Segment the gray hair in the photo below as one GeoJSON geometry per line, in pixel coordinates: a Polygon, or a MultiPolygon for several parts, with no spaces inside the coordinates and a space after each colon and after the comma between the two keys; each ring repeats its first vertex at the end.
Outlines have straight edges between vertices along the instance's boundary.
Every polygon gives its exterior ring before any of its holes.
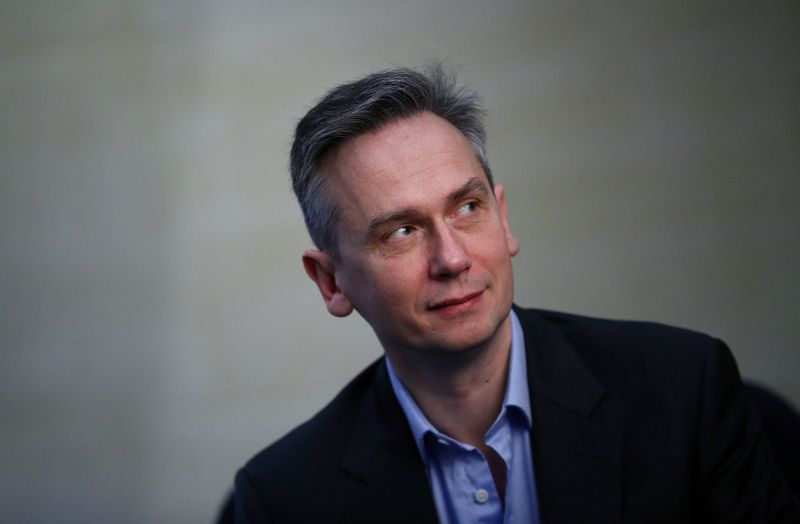
{"type": "Polygon", "coordinates": [[[423,112],[430,112],[446,120],[459,130],[469,142],[491,185],[493,181],[485,150],[486,135],[482,120],[483,112],[478,94],[457,86],[454,74],[437,62],[422,72],[406,68],[388,69],[336,87],[327,93],[298,123],[290,155],[290,168],[293,188],[302,209],[306,225],[312,240],[319,249],[337,256],[337,208],[326,193],[325,181],[320,169],[324,156],[347,140],[379,128],[389,123],[423,112]]]}

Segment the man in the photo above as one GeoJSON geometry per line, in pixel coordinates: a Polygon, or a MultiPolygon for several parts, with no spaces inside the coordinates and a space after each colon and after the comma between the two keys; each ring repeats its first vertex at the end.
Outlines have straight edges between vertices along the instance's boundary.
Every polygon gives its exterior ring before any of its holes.
{"type": "Polygon", "coordinates": [[[333,89],[298,124],[291,154],[292,180],[316,249],[305,251],[302,262],[332,315],[345,317],[355,309],[370,324],[386,354],[352,381],[324,410],[252,459],[236,476],[235,513],[239,522],[489,523],[650,522],[800,522],[796,506],[775,466],[742,390],[735,364],[724,343],[703,335],[655,324],[615,322],[513,307],[512,259],[519,247],[510,229],[504,187],[493,182],[484,150],[484,134],[476,96],[455,89],[451,79],[435,66],[428,74],[402,69],[385,71],[333,89]]]}

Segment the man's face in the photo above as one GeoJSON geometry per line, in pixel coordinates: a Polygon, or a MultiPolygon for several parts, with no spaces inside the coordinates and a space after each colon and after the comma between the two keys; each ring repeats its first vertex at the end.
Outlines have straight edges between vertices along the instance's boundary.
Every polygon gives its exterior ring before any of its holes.
{"type": "Polygon", "coordinates": [[[323,162],[328,192],[339,212],[337,259],[317,251],[308,251],[303,259],[310,276],[318,283],[331,313],[344,317],[355,308],[372,327],[386,350],[460,351],[494,341],[508,315],[513,295],[512,257],[519,247],[508,226],[506,205],[502,185],[491,189],[481,166],[465,137],[447,121],[430,113],[422,113],[346,141],[323,162]]]}

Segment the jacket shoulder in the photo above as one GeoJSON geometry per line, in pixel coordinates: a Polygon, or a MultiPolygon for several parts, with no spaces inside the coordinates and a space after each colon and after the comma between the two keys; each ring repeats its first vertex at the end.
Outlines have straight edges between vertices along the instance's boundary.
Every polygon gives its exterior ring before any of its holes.
{"type": "Polygon", "coordinates": [[[279,439],[256,454],[244,467],[252,472],[271,471],[287,462],[296,470],[298,464],[293,460],[301,456],[306,459],[319,453],[329,454],[331,450],[345,445],[362,400],[372,387],[382,358],[375,361],[352,380],[323,408],[308,420],[296,427],[279,439]]]}
{"type": "Polygon", "coordinates": [[[700,366],[709,357],[709,353],[730,352],[721,340],[693,330],[654,322],[627,320],[613,320],[546,310],[516,308],[522,322],[536,330],[547,329],[555,330],[559,335],[564,337],[581,357],[594,367],[607,362],[611,365],[628,365],[647,368],[666,368],[690,366],[700,366]]]}
{"type": "Polygon", "coordinates": [[[382,358],[372,363],[349,383],[321,410],[311,418],[259,452],[242,467],[236,476],[235,489],[238,513],[255,514],[253,504],[268,501],[273,507],[256,509],[267,514],[283,514],[287,511],[302,513],[303,508],[318,508],[327,506],[326,497],[335,499],[337,494],[330,492],[332,477],[340,472],[340,463],[347,447],[363,401],[373,391],[377,375],[382,368],[382,358]]]}
{"type": "MultiPolygon", "coordinates": [[[[604,319],[544,310],[530,310],[518,309],[517,313],[524,328],[527,347],[529,334],[534,345],[544,332],[546,337],[557,337],[564,340],[590,372],[604,387],[609,394],[625,396],[628,403],[651,402],[655,405],[671,404],[680,401],[684,407],[696,401],[703,385],[719,369],[730,379],[737,383],[740,379],[734,358],[727,346],[719,339],[688,329],[651,322],[604,319]]],[[[549,348],[540,348],[542,352],[549,348]]]]}

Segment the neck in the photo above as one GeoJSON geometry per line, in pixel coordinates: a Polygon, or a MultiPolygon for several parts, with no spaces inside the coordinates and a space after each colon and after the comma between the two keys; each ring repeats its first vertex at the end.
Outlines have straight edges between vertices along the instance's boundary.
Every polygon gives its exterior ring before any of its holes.
{"type": "Polygon", "coordinates": [[[509,315],[504,321],[492,338],[483,346],[457,353],[437,353],[413,354],[394,352],[390,355],[396,372],[430,422],[442,432],[460,441],[482,448],[485,434],[500,412],[506,389],[511,347],[511,319],[509,315]]]}

